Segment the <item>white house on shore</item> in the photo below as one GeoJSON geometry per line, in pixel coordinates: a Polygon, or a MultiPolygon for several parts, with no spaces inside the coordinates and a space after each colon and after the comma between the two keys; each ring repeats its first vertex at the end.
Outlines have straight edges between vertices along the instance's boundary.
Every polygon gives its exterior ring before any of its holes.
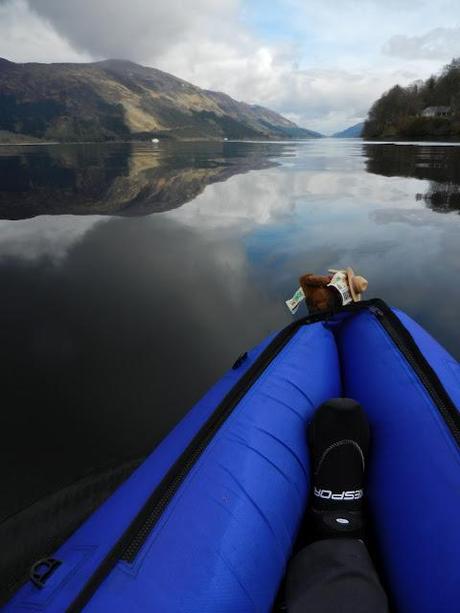
{"type": "Polygon", "coordinates": [[[451,108],[448,106],[430,106],[432,107],[427,107],[421,112],[421,116],[430,118],[435,117],[440,117],[442,118],[449,117],[451,113],[451,108]]]}

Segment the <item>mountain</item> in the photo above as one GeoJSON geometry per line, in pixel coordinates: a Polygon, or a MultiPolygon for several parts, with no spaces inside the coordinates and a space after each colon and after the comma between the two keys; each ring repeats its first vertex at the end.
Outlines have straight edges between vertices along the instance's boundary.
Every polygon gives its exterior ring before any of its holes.
{"type": "Polygon", "coordinates": [[[362,132],[364,127],[364,122],[361,122],[354,125],[332,135],[333,137],[338,138],[358,138],[362,136],[362,132]]]}
{"type": "Polygon", "coordinates": [[[236,101],[226,94],[202,89],[162,71],[122,60],[111,60],[82,64],[41,64],[37,63],[17,64],[0,58],[0,142],[23,141],[25,136],[58,142],[79,141],[144,140],[154,137],[180,139],[275,139],[320,137],[319,133],[304,129],[269,109],[236,101]]]}

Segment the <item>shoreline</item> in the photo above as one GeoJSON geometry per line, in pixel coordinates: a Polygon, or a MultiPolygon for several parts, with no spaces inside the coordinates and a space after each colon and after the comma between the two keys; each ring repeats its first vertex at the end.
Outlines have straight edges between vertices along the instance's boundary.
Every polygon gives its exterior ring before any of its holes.
{"type": "Polygon", "coordinates": [[[69,141],[63,142],[57,141],[35,142],[0,142],[0,148],[7,147],[26,147],[49,146],[69,146],[102,145],[106,146],[123,144],[128,145],[149,145],[154,149],[161,145],[167,144],[173,145],[197,143],[222,144],[237,143],[258,144],[278,144],[282,143],[286,144],[303,143],[322,140],[332,140],[340,142],[354,142],[358,141],[364,144],[407,146],[460,146],[460,140],[423,140],[419,139],[415,140],[399,139],[366,139],[362,137],[345,138],[341,137],[322,137],[320,138],[294,139],[273,140],[275,139],[252,139],[248,140],[242,139],[238,139],[223,141],[214,139],[172,140],[169,139],[158,143],[152,143],[149,141],[129,140],[109,141],[69,141]]]}
{"type": "Polygon", "coordinates": [[[311,136],[307,138],[286,138],[282,139],[270,138],[251,139],[231,138],[226,139],[222,138],[168,138],[160,139],[158,143],[154,143],[149,140],[108,140],[102,141],[98,140],[90,141],[30,141],[2,142],[0,139],[0,147],[12,146],[16,147],[22,145],[30,146],[35,145],[115,145],[119,144],[132,145],[142,144],[149,145],[162,145],[166,143],[220,143],[224,144],[229,143],[270,143],[285,142],[290,143],[322,140],[329,137],[323,136],[311,136]]]}

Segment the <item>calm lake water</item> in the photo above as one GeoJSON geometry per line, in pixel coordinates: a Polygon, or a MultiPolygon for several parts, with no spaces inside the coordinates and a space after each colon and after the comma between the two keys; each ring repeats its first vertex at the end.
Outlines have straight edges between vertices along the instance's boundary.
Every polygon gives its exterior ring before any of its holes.
{"type": "Polygon", "coordinates": [[[27,527],[35,517],[44,519],[44,509],[63,504],[57,493],[68,487],[80,501],[74,517],[58,529],[65,534],[132,469],[243,351],[292,320],[283,302],[298,288],[298,275],[351,265],[370,280],[368,297],[378,296],[408,312],[440,340],[458,359],[460,355],[459,301],[460,297],[460,146],[432,144],[367,144],[360,141],[323,139],[299,143],[234,143],[163,145],[89,145],[0,147],[0,319],[2,394],[0,449],[2,468],[1,525],[15,525],[17,539],[26,538],[27,527]]]}

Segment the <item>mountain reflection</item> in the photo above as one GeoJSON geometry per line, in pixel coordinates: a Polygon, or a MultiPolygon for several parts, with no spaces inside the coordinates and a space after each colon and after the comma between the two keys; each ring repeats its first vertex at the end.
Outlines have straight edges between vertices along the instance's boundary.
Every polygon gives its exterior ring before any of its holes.
{"type": "Polygon", "coordinates": [[[366,159],[366,167],[368,172],[389,177],[412,177],[430,182],[427,191],[416,193],[416,200],[422,201],[431,209],[438,212],[460,211],[460,155],[459,148],[454,146],[431,146],[383,144],[367,144],[363,146],[366,159]]]}
{"type": "Polygon", "coordinates": [[[177,208],[196,197],[210,184],[225,181],[234,175],[275,166],[269,158],[283,156],[283,145],[273,143],[246,145],[243,152],[241,143],[183,143],[183,144],[155,146],[148,144],[141,148],[137,145],[135,156],[130,144],[106,145],[77,145],[38,147],[0,147],[0,219],[19,220],[41,215],[71,214],[76,215],[142,216],[177,208]]]}

